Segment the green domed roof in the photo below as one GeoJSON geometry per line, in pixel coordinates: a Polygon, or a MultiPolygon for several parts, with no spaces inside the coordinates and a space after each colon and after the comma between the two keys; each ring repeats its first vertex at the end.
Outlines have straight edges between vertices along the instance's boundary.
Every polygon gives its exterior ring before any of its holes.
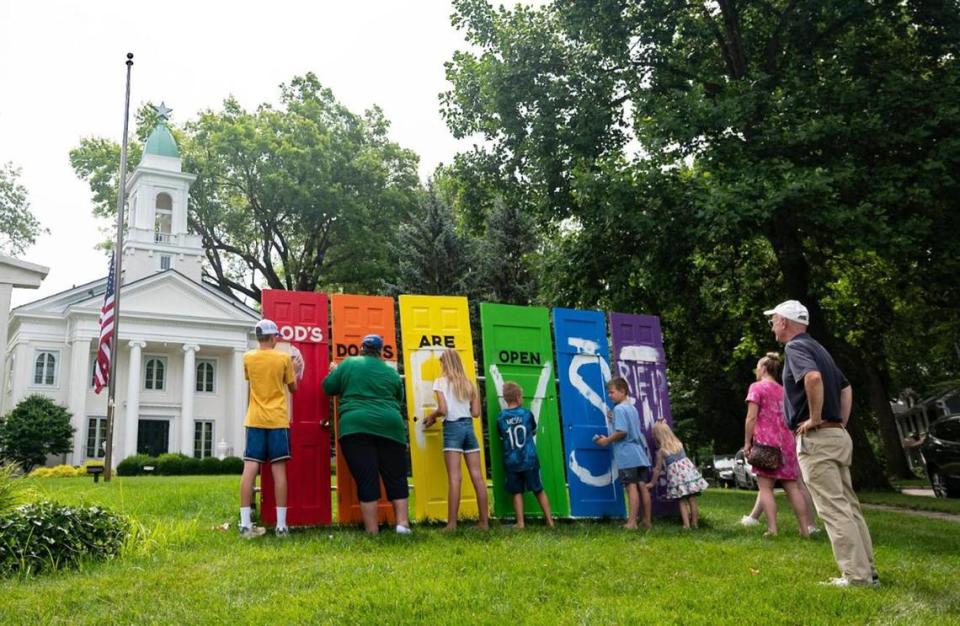
{"type": "Polygon", "coordinates": [[[169,157],[179,158],[179,152],[176,142],[166,124],[161,121],[152,131],[147,140],[144,149],[144,154],[150,154],[169,157]]]}

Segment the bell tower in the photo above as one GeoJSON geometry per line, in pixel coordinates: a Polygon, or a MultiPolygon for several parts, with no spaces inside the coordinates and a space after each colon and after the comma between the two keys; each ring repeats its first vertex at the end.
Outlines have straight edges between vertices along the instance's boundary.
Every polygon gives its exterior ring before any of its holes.
{"type": "Polygon", "coordinates": [[[178,147],[167,125],[171,110],[162,103],[154,108],[158,115],[158,121],[146,141],[142,157],[127,185],[128,207],[127,223],[128,227],[123,247],[124,282],[129,283],[159,272],[174,269],[197,282],[201,282],[201,265],[204,253],[199,236],[188,231],[188,210],[189,188],[197,176],[182,171],[178,147]]]}

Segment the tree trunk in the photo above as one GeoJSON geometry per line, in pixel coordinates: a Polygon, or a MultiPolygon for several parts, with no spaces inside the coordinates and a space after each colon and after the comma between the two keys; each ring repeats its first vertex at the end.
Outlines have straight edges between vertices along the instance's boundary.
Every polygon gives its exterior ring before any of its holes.
{"type": "MultiPolygon", "coordinates": [[[[810,316],[809,333],[821,342],[837,361],[848,377],[854,381],[866,383],[868,376],[865,371],[867,362],[862,354],[844,341],[833,336],[827,323],[818,299],[812,295],[810,266],[805,256],[797,230],[789,222],[789,218],[785,212],[773,218],[768,237],[777,257],[787,294],[791,298],[799,300],[808,308],[810,316]]],[[[848,424],[848,430],[853,441],[855,462],[851,468],[853,481],[856,487],[891,489],[891,485],[870,445],[862,422],[854,411],[848,424]]],[[[856,385],[854,386],[855,408],[857,403],[856,385]]]]}
{"type": "Polygon", "coordinates": [[[889,396],[878,366],[875,362],[870,362],[864,369],[867,378],[865,382],[870,406],[877,420],[880,433],[884,448],[887,472],[891,476],[901,478],[914,478],[913,472],[909,469],[891,406],[889,396]]]}

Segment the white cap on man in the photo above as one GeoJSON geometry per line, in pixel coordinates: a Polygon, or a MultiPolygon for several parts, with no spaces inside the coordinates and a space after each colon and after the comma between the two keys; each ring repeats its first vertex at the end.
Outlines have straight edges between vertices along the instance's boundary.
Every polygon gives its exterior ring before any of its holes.
{"type": "Polygon", "coordinates": [[[256,325],[255,332],[258,339],[264,337],[274,335],[278,335],[279,333],[278,327],[274,321],[267,319],[261,319],[256,325]]]}
{"type": "Polygon", "coordinates": [[[805,325],[809,325],[809,313],[807,308],[797,300],[787,300],[779,304],[773,309],[764,311],[764,315],[769,316],[776,314],[786,319],[805,325]]]}

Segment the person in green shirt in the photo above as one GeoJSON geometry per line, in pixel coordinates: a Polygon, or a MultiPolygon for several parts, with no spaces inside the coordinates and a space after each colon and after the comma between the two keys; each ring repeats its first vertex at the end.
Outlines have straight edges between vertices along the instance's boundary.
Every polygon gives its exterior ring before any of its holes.
{"type": "Polygon", "coordinates": [[[364,526],[369,534],[378,534],[379,528],[377,509],[382,478],[387,496],[394,507],[397,534],[409,534],[407,469],[406,464],[406,431],[401,409],[403,398],[403,386],[397,371],[384,361],[381,356],[384,343],[382,337],[374,334],[363,337],[360,356],[346,358],[339,366],[332,364],[330,372],[323,382],[324,391],[329,396],[339,396],[339,445],[356,484],[364,526]]]}

